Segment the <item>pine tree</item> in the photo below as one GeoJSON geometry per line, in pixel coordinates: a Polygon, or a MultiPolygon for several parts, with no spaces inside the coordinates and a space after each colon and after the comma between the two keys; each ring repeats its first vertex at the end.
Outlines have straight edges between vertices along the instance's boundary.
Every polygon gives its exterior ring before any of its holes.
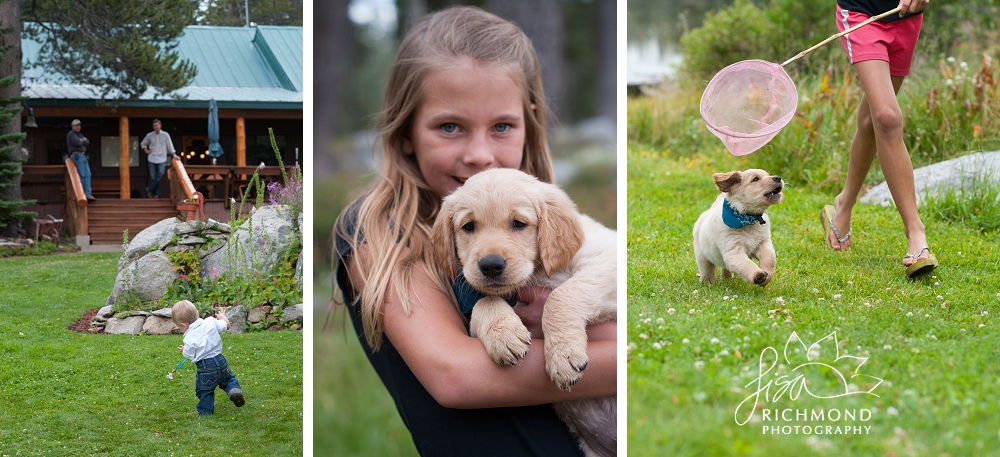
{"type": "MultiPolygon", "coordinates": [[[[6,235],[13,235],[18,226],[29,221],[37,215],[33,212],[23,211],[23,207],[35,202],[21,199],[20,187],[21,165],[24,161],[20,153],[20,145],[26,136],[20,129],[21,102],[23,99],[20,95],[10,96],[12,84],[19,88],[20,74],[10,74],[0,78],[0,231],[6,235]]],[[[15,46],[4,39],[0,44],[0,63],[7,59],[6,53],[15,46]]],[[[14,28],[0,24],[0,36],[9,37],[14,28]]]]}
{"type": "Polygon", "coordinates": [[[35,65],[60,72],[75,83],[101,87],[101,97],[117,100],[136,99],[151,88],[159,95],[167,96],[188,85],[197,74],[197,69],[191,62],[181,59],[176,51],[177,39],[183,32],[185,26],[194,23],[196,3],[189,0],[166,0],[144,1],[118,0],[39,0],[25,3],[24,16],[25,31],[34,39],[42,43],[42,50],[35,65]]]}
{"type": "Polygon", "coordinates": [[[199,22],[206,25],[225,26],[244,26],[247,21],[247,8],[249,8],[249,20],[251,24],[262,25],[280,25],[303,26],[303,0],[213,0],[206,2],[207,10],[199,22]]]}

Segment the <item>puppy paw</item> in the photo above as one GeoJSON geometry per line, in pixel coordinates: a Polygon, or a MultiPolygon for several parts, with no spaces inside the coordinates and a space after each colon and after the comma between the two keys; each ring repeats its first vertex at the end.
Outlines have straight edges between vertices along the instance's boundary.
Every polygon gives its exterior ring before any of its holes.
{"type": "Polygon", "coordinates": [[[764,286],[770,282],[771,276],[766,272],[762,270],[756,273],[753,279],[753,283],[757,285],[764,286]]]}
{"type": "Polygon", "coordinates": [[[545,354],[546,362],[546,370],[554,384],[561,389],[569,391],[581,378],[589,360],[586,351],[586,340],[581,344],[549,344],[547,339],[545,354]]]}
{"type": "Polygon", "coordinates": [[[531,343],[531,335],[521,321],[515,317],[502,316],[491,323],[476,336],[482,341],[490,357],[497,363],[501,365],[514,365],[524,358],[531,343]]]}

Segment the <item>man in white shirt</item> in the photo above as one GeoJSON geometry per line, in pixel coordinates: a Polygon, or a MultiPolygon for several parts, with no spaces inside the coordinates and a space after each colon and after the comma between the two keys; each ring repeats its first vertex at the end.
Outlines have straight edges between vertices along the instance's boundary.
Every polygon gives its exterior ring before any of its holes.
{"type": "Polygon", "coordinates": [[[160,198],[160,193],[159,188],[160,182],[165,172],[168,155],[172,158],[176,157],[175,150],[169,133],[161,130],[162,126],[160,120],[154,119],[152,125],[154,130],[148,133],[141,142],[141,146],[146,154],[148,163],[151,182],[147,190],[148,197],[153,198],[160,198]]]}
{"type": "Polygon", "coordinates": [[[221,309],[214,317],[200,319],[198,310],[190,301],[182,300],[172,306],[172,320],[184,332],[183,345],[177,347],[186,358],[195,363],[198,368],[194,392],[199,399],[196,409],[200,415],[214,414],[214,399],[216,387],[223,389],[234,404],[239,408],[245,404],[243,393],[237,379],[232,373],[225,358],[222,354],[222,342],[220,334],[228,329],[230,325],[228,318],[221,309]]]}

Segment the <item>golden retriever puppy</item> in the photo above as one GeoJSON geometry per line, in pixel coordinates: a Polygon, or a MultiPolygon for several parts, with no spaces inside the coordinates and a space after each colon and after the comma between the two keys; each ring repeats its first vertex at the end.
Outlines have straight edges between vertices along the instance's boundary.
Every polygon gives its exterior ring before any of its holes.
{"type": "MultiPolygon", "coordinates": [[[[525,356],[531,341],[530,334],[505,298],[514,296],[519,289],[529,285],[553,289],[545,304],[542,317],[546,371],[558,387],[567,391],[580,379],[588,363],[586,326],[616,319],[617,298],[616,277],[616,232],[578,212],[576,206],[561,189],[520,171],[511,169],[491,169],[474,175],[444,200],[431,235],[439,268],[455,276],[462,274],[471,286],[486,295],[474,305],[470,321],[470,334],[481,339],[493,360],[500,364],[516,364],[525,356]]],[[[581,440],[583,449],[592,455],[614,455],[616,451],[616,397],[567,402],[554,405],[560,416],[581,440]]]]}
{"type": "Polygon", "coordinates": [[[710,284],[716,280],[716,267],[721,267],[721,276],[726,279],[732,278],[734,274],[750,283],[765,286],[773,279],[776,265],[776,254],[771,241],[769,220],[765,212],[769,207],[782,201],[784,184],[780,176],[770,176],[766,171],[758,169],[713,174],[713,178],[720,193],[710,209],[701,214],[693,228],[693,243],[700,279],[710,284]],[[758,259],[759,265],[755,263],[750,259],[758,259]]]}

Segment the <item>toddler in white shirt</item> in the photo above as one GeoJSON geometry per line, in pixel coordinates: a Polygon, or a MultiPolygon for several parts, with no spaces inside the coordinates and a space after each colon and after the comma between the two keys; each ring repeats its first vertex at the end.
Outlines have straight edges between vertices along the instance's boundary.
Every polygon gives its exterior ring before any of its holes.
{"type": "Polygon", "coordinates": [[[230,324],[224,312],[218,311],[214,317],[200,318],[197,308],[188,300],[182,300],[172,305],[172,321],[184,332],[183,343],[178,349],[188,359],[197,365],[197,374],[195,392],[198,399],[197,410],[200,415],[214,414],[214,405],[215,391],[217,387],[223,389],[234,404],[239,408],[245,404],[244,395],[236,377],[232,373],[225,358],[222,354],[222,342],[220,334],[228,329],[230,324]]]}

